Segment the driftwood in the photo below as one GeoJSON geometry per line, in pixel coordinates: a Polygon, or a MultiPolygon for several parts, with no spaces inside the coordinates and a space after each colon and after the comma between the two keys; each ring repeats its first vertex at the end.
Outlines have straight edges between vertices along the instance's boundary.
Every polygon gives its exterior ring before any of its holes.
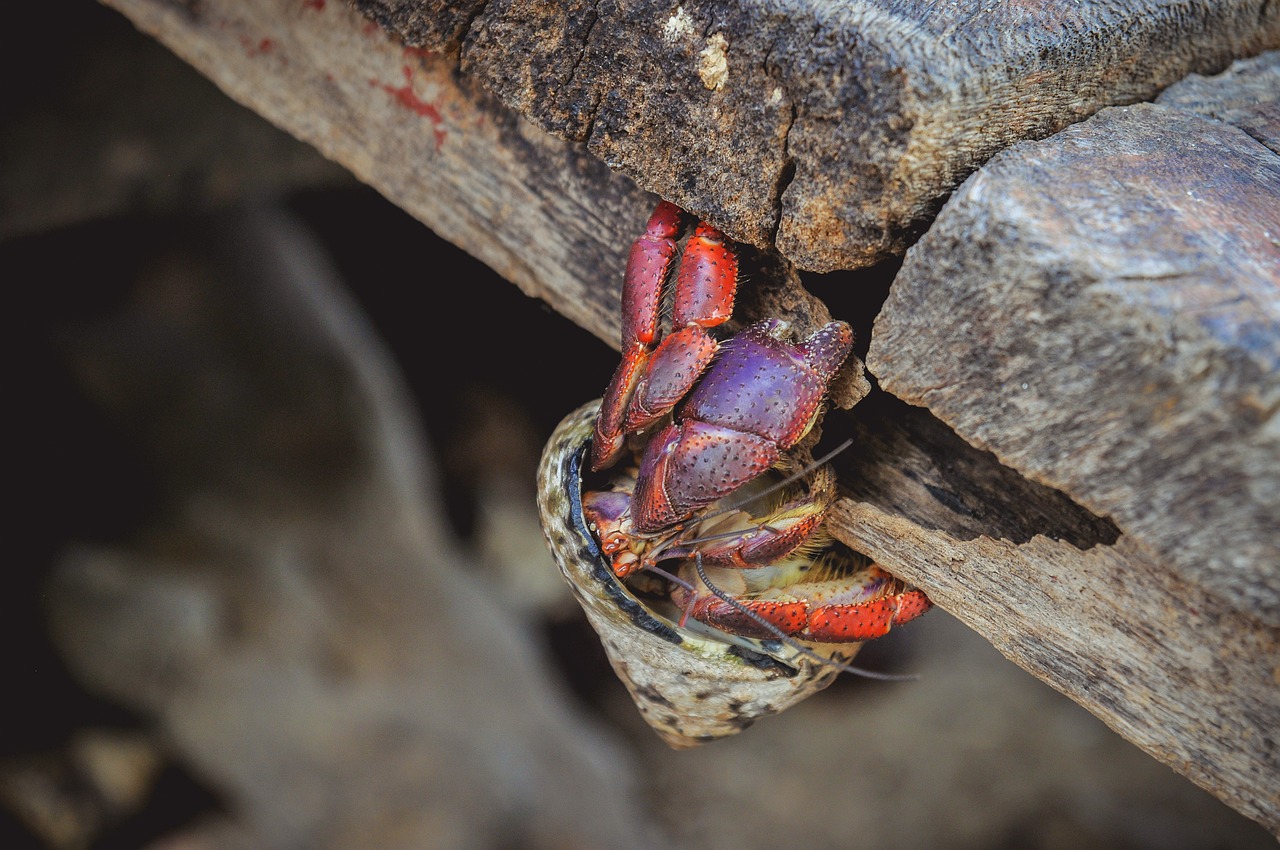
{"type": "MultiPolygon", "coordinates": [[[[943,606],[960,614],[1012,659],[1085,704],[1132,740],[1272,829],[1280,830],[1273,735],[1275,696],[1258,703],[1260,665],[1275,655],[1275,632],[1174,570],[1138,541],[1119,515],[1110,519],[1029,478],[969,445],[930,413],[877,393],[846,415],[829,414],[826,428],[862,434],[865,451],[843,461],[842,484],[849,489],[836,522],[836,533],[927,589],[943,606]],[[1152,623],[1166,622],[1171,599],[1182,638],[1165,657],[1152,623]],[[1119,634],[1112,599],[1134,604],[1119,634]],[[1172,657],[1181,666],[1170,672],[1159,661],[1172,657]]],[[[457,45],[468,70],[486,74],[486,51],[442,39],[440,55],[402,46],[339,4],[210,0],[186,7],[157,0],[110,1],[237,98],[337,160],[444,236],[471,251],[509,279],[612,343],[623,253],[651,200],[577,144],[555,140],[508,110],[459,70],[448,48],[457,45]]],[[[1212,24],[1189,34],[1176,21],[1148,8],[1126,27],[1100,27],[1096,38],[1058,46],[1113,58],[1097,78],[1047,81],[1023,67],[1018,85],[1005,84],[1000,103],[1035,101],[1054,92],[1087,93],[1078,112],[1049,97],[1055,108],[1024,126],[1006,114],[999,144],[975,147],[952,134],[930,149],[965,151],[907,182],[934,186],[891,214],[872,205],[864,212],[842,194],[833,214],[813,216],[803,205],[833,200],[821,187],[801,189],[824,133],[873,146],[881,143],[845,126],[847,104],[805,94],[805,127],[798,106],[784,123],[787,162],[771,171],[765,151],[776,150],[777,133],[729,134],[754,147],[734,154],[767,176],[728,182],[752,213],[731,230],[773,242],[808,266],[853,265],[901,247],[957,180],[1014,137],[1044,135],[1106,103],[1147,97],[1188,70],[1216,70],[1234,55],[1275,43],[1279,12],[1273,4],[1213,3],[1212,24]],[[1187,49],[1151,53],[1157,43],[1178,44],[1187,49]],[[1129,58],[1164,54],[1165,64],[1129,58]]],[[[642,181],[686,202],[703,182],[710,139],[683,151],[679,181],[659,168],[642,181]]],[[[731,203],[708,194],[691,206],[732,225],[731,203]]],[[[590,143],[614,165],[624,166],[620,123],[609,134],[610,148],[590,143]]],[[[843,49],[831,23],[817,22],[816,50],[843,49]]],[[[882,114],[875,133],[924,141],[882,114]]],[[[692,54],[700,54],[717,33],[695,19],[692,54]]],[[[766,63],[759,48],[753,66],[774,74],[788,41],[766,63]]],[[[678,92],[707,85],[686,75],[674,83],[678,92]]],[[[831,167],[849,182],[856,172],[837,157],[831,167]]],[[[974,92],[995,84],[988,77],[975,76],[974,92]]],[[[484,10],[496,22],[503,5],[484,10]]]]}
{"type": "MultiPolygon", "coordinates": [[[[1274,418],[1280,391],[1280,156],[1239,129],[1175,109],[1144,105],[1110,109],[1043,142],[1019,145],[997,157],[964,184],[908,258],[877,321],[869,362],[885,389],[908,402],[926,406],[973,444],[1115,521],[1124,534],[1116,541],[1055,540],[1051,526],[1030,540],[876,542],[919,569],[943,600],[1001,559],[1019,565],[998,581],[1020,601],[1011,612],[1001,599],[967,600],[957,613],[986,633],[980,621],[1004,620],[1002,649],[1074,696],[1130,738],[1274,828],[1280,823],[1280,751],[1274,737],[1280,723],[1280,445],[1274,418]],[[929,551],[961,560],[939,570],[929,551]]],[[[1278,137],[1265,119],[1280,93],[1272,87],[1270,101],[1224,108],[1274,147],[1278,137]]],[[[853,537],[889,533],[898,522],[872,520],[853,537]]],[[[1280,55],[1236,72],[1275,75],[1280,55]]]]}
{"type": "Polygon", "coordinates": [[[1189,582],[1200,584],[1272,626],[1280,626],[1280,444],[1272,419],[1280,399],[1280,157],[1235,128],[1160,106],[1111,109],[1040,144],[1026,144],[998,157],[961,189],[925,238],[912,250],[876,326],[871,366],[887,390],[912,403],[926,406],[970,441],[1114,520],[1189,582]]]}
{"type": "Polygon", "coordinates": [[[705,216],[739,240],[772,247],[806,269],[823,270],[863,266],[901,253],[958,183],[992,154],[1018,139],[1043,137],[1108,105],[1144,100],[1191,71],[1217,72],[1235,58],[1280,45],[1280,9],[1262,0],[1045,4],[863,0],[847,3],[701,2],[549,3],[526,0],[451,3],[438,0],[356,0],[359,6],[413,44],[433,49],[460,48],[463,68],[544,129],[578,142],[644,187],[705,216]]]}

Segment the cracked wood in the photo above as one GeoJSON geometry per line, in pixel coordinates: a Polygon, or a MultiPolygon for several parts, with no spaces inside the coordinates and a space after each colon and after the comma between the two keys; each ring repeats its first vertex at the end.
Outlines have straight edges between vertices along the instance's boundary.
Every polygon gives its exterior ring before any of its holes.
{"type": "MultiPolygon", "coordinates": [[[[847,508],[849,542],[865,545],[906,577],[926,583],[932,597],[983,633],[1013,659],[1092,709],[1122,734],[1273,830],[1280,831],[1280,663],[1280,434],[1275,427],[1280,395],[1280,85],[1280,52],[1237,64],[1216,80],[1191,79],[1169,90],[1163,104],[1111,108],[1042,142],[1021,144],[999,155],[966,182],[908,256],[876,324],[868,364],[885,389],[911,404],[924,405],[970,443],[1116,523],[1118,539],[1082,549],[1038,536],[1022,543],[992,531],[970,542],[946,526],[934,531],[877,507],[884,497],[873,493],[847,508]],[[971,592],[989,584],[1000,587],[995,597],[971,592]]],[[[934,491],[955,492],[957,487],[934,481],[934,491]]]]}
{"type": "Polygon", "coordinates": [[[1280,6],[1265,0],[1141,0],[1056,3],[902,0],[791,3],[630,0],[443,2],[439,0],[355,0],[358,7],[414,45],[460,52],[462,69],[542,128],[578,142],[638,184],[704,217],[738,240],[776,249],[803,268],[822,271],[866,266],[900,254],[927,225],[948,194],[982,162],[1015,141],[1046,136],[1109,105],[1148,99],[1189,72],[1218,72],[1233,59],[1280,45],[1280,6]]]}

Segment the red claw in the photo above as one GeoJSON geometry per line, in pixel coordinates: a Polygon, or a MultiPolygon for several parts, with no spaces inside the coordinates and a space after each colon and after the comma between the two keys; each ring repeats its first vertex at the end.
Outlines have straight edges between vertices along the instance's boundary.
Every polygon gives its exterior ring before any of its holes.
{"type": "Polygon", "coordinates": [[[683,327],[664,338],[650,358],[645,373],[635,384],[623,429],[628,432],[638,432],[652,425],[668,413],[690,388],[689,376],[701,375],[718,350],[718,343],[701,327],[692,325],[683,327]]]}
{"type": "Polygon", "coordinates": [[[644,233],[633,243],[624,280],[622,307],[622,346],[624,353],[636,344],[650,345],[657,339],[662,285],[666,278],[677,248],[676,240],[684,226],[685,214],[676,206],[667,202],[660,202],[652,214],[644,233]]]}
{"type": "Polygon", "coordinates": [[[707,329],[726,322],[732,314],[736,293],[738,266],[737,254],[725,245],[724,237],[718,230],[701,222],[686,247],[677,279],[673,308],[673,326],[680,327],[692,324],[707,329]]]}

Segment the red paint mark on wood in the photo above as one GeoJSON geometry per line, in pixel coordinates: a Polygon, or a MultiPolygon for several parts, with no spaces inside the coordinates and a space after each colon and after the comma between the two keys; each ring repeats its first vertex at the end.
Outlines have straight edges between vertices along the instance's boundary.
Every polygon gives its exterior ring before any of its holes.
{"type": "Polygon", "coordinates": [[[326,0],[303,0],[303,8],[313,10],[319,12],[325,10],[326,0]]]}
{"type": "Polygon", "coordinates": [[[412,91],[412,82],[413,70],[408,66],[403,66],[402,70],[406,81],[405,86],[395,87],[370,79],[370,85],[377,86],[393,97],[400,105],[429,120],[431,124],[436,150],[439,151],[447,135],[444,126],[444,119],[437,106],[420,98],[412,91]]]}
{"type": "Polygon", "coordinates": [[[427,59],[436,56],[436,52],[425,48],[413,47],[403,47],[403,54],[405,59],[427,59]]]}
{"type": "Polygon", "coordinates": [[[243,34],[239,36],[239,42],[245,50],[246,54],[251,57],[268,54],[272,52],[276,46],[274,41],[269,38],[263,38],[256,41],[248,35],[243,34]]]}
{"type": "Polygon", "coordinates": [[[380,32],[378,25],[372,21],[365,21],[361,29],[362,33],[367,36],[380,32]]]}

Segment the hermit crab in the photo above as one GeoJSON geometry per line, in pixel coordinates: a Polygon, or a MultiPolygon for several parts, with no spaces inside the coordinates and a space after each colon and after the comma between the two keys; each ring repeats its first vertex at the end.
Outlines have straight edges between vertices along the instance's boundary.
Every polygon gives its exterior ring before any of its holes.
{"type": "Polygon", "coordinates": [[[823,522],[836,496],[831,469],[792,452],[821,418],[829,385],[851,350],[853,334],[846,322],[831,322],[796,340],[785,322],[768,318],[726,336],[738,285],[738,250],[716,228],[699,221],[685,240],[691,217],[670,203],[660,202],[631,250],[622,291],[622,360],[603,397],[566,416],[546,445],[539,471],[539,511],[551,552],[646,720],[671,745],[684,748],[729,735],[826,687],[853,657],[862,641],[880,636],[929,609],[928,597],[828,536],[823,522]]]}

